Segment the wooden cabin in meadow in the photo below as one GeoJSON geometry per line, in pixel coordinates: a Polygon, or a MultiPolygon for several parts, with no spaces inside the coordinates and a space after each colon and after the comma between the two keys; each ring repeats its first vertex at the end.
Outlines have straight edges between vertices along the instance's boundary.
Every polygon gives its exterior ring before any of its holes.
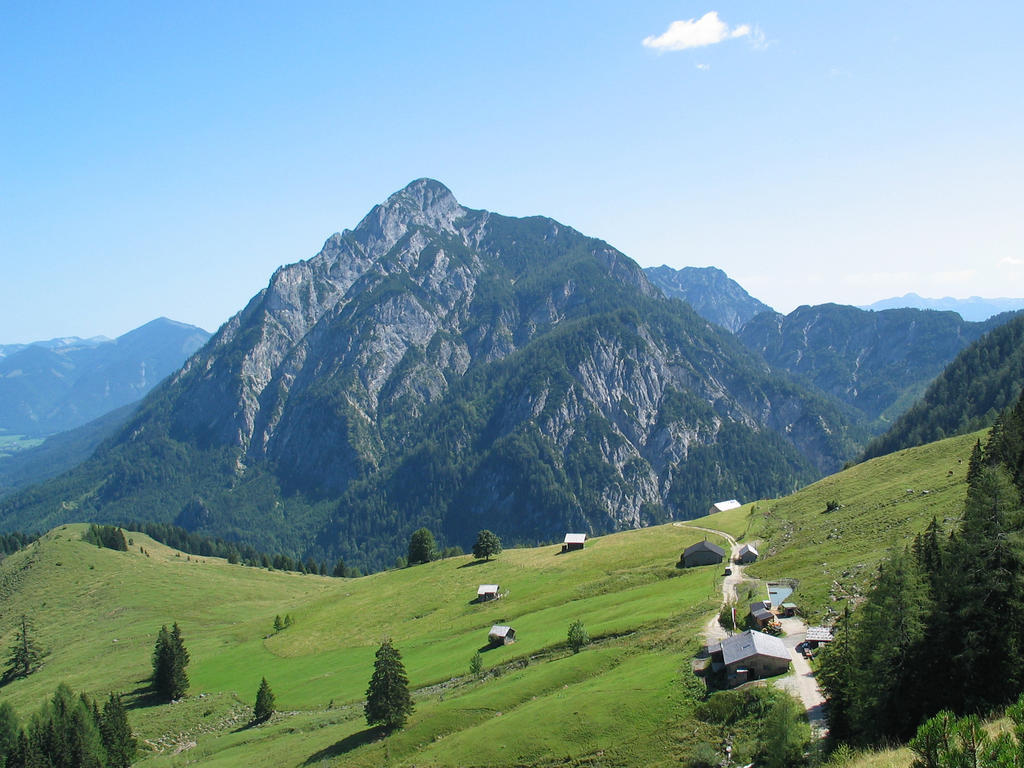
{"type": "Polygon", "coordinates": [[[712,504],[708,514],[713,514],[717,512],[722,512],[738,508],[743,505],[738,500],[734,499],[730,499],[712,504]]]}
{"type": "Polygon", "coordinates": [[[477,596],[477,602],[483,602],[500,598],[499,585],[495,584],[483,584],[478,587],[477,596]]]}
{"type": "Polygon", "coordinates": [[[566,552],[576,550],[583,550],[587,535],[584,533],[566,533],[562,547],[562,552],[566,552]]]}
{"type": "Polygon", "coordinates": [[[731,684],[737,685],[750,680],[782,674],[789,670],[791,655],[780,638],[753,630],[749,630],[726,638],[720,643],[709,647],[712,664],[715,669],[724,669],[731,684]]]}
{"type": "Polygon", "coordinates": [[[509,626],[499,625],[493,625],[488,635],[489,643],[493,646],[507,645],[515,642],[515,630],[509,626]]]}
{"type": "Polygon", "coordinates": [[[683,567],[689,567],[721,563],[725,556],[725,550],[721,547],[709,542],[706,539],[685,549],[681,557],[681,563],[683,567]]]}
{"type": "Polygon", "coordinates": [[[739,549],[736,560],[742,564],[747,564],[756,561],[759,555],[758,551],[751,544],[744,544],[739,549]]]}

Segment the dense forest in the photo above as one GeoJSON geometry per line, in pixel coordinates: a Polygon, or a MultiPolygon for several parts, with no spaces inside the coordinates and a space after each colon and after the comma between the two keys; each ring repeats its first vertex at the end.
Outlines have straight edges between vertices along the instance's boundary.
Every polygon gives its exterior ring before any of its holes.
{"type": "Polygon", "coordinates": [[[977,443],[969,460],[967,497],[961,519],[934,521],[905,549],[892,551],[882,563],[864,603],[846,614],[835,628],[835,640],[822,655],[819,679],[829,698],[830,735],[837,741],[867,745],[911,737],[924,720],[945,709],[958,715],[987,714],[1014,701],[1024,689],[1024,668],[1020,666],[1024,642],[1024,398],[998,416],[985,444],[977,443]]]}

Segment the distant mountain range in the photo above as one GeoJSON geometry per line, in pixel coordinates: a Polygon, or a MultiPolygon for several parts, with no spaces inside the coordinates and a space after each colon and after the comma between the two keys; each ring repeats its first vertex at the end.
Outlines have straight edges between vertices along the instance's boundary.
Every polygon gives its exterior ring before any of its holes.
{"type": "Polygon", "coordinates": [[[896,308],[915,308],[957,312],[966,321],[983,321],[1001,313],[1024,309],[1024,299],[1004,298],[981,298],[976,296],[964,299],[958,299],[950,297],[938,298],[924,298],[914,293],[909,293],[901,297],[881,300],[860,308],[870,310],[880,310],[896,308]]]}
{"type": "Polygon", "coordinates": [[[0,435],[46,436],[78,427],[143,397],[161,380],[178,369],[186,359],[207,341],[210,334],[200,328],[160,317],[113,340],[100,337],[85,340],[72,337],[28,344],[0,345],[0,435]]]}
{"type": "Polygon", "coordinates": [[[340,555],[363,568],[381,568],[405,550],[411,530],[425,524],[447,543],[469,546],[478,529],[488,527],[508,541],[550,540],[570,530],[602,532],[702,514],[716,498],[777,496],[839,467],[866,440],[848,407],[787,375],[777,376],[730,333],[661,294],[632,260],[605,243],[543,217],[516,219],[463,207],[441,183],[420,179],[372,210],[354,230],[332,235],[315,257],[279,269],[263,290],[170,379],[154,391],[122,429],[79,469],[0,506],[2,527],[45,527],[67,519],[124,520],[144,512],[157,520],[317,558],[340,555]]]}
{"type": "MultiPolygon", "coordinates": [[[[952,359],[1010,316],[973,324],[954,313],[907,309],[872,312],[838,305],[799,308],[786,316],[772,311],[715,268],[643,269],[615,248],[545,217],[513,218],[464,207],[437,181],[422,178],[373,208],[355,229],[330,236],[317,256],[280,268],[261,291],[131,414],[119,413],[65,441],[70,450],[113,430],[92,456],[74,470],[0,502],[0,529],[38,530],[71,520],[119,522],[140,517],[319,561],[338,557],[370,571],[392,564],[415,528],[427,525],[443,543],[469,547],[478,529],[489,528],[511,544],[559,539],[568,530],[600,533],[702,514],[714,499],[777,497],[841,467],[907,408],[952,359]]],[[[61,363],[61,350],[25,349],[8,354],[1,366],[26,353],[61,363]]]]}

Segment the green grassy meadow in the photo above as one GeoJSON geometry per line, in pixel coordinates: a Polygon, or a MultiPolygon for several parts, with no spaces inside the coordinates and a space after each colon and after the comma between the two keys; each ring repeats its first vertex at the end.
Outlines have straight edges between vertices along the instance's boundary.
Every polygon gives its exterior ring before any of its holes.
{"type": "MultiPolygon", "coordinates": [[[[21,613],[35,622],[37,640],[49,653],[41,671],[0,688],[0,701],[9,701],[24,721],[61,682],[100,698],[112,691],[125,693],[134,730],[142,742],[139,766],[285,766],[424,766],[679,765],[697,742],[718,740],[719,734],[691,716],[703,687],[690,671],[702,626],[719,605],[721,566],[677,570],[681,550],[706,534],[671,524],[590,539],[583,551],[561,554],[559,545],[505,551],[487,563],[464,556],[356,579],[337,579],[245,567],[179,553],[136,533],[127,554],[82,543],[83,525],[62,526],[0,564],[0,647],[6,652],[21,613]],[[388,635],[402,653],[417,707],[405,729],[386,738],[364,724],[362,704],[377,644],[388,635]],[[191,655],[189,697],[172,705],[152,701],[146,688],[157,629],[177,620],[191,655]],[[260,727],[245,727],[260,678],[265,675],[275,692],[278,714],[260,727]],[[577,655],[565,648],[566,628],[575,619],[583,620],[594,642],[577,655]],[[515,627],[518,643],[485,651],[488,629],[497,622],[515,627]],[[489,603],[473,603],[480,583],[499,583],[505,597],[489,603]],[[481,649],[486,674],[479,680],[469,677],[470,659],[481,649]],[[291,614],[294,625],[275,634],[274,616],[291,614]]],[[[801,581],[794,598],[812,615],[822,616],[833,604],[829,589],[859,590],[888,546],[905,542],[933,517],[954,520],[962,503],[972,435],[874,460],[817,483],[785,499],[761,501],[691,523],[727,531],[745,541],[759,541],[763,558],[747,572],[761,579],[792,577],[801,581]],[[823,511],[831,498],[843,505],[833,513],[823,511]]]]}

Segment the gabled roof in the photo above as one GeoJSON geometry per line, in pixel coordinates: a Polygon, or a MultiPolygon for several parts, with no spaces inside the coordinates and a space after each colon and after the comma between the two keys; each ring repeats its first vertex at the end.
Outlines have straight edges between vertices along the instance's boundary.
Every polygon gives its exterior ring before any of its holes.
{"type": "Polygon", "coordinates": [[[731,636],[722,641],[723,660],[726,665],[756,656],[764,656],[787,661],[791,661],[791,656],[781,639],[755,630],[748,630],[742,633],[731,636]]]}
{"type": "Polygon", "coordinates": [[[583,533],[566,533],[564,540],[564,544],[584,544],[588,534],[583,533]]]}
{"type": "Polygon", "coordinates": [[[489,633],[489,636],[498,637],[503,637],[507,636],[509,632],[513,631],[510,626],[498,625],[493,625],[489,633]]]}
{"type": "Polygon", "coordinates": [[[769,621],[775,616],[772,612],[762,607],[751,607],[751,615],[758,621],[769,621]]]}
{"type": "Polygon", "coordinates": [[[499,592],[499,585],[493,584],[484,584],[479,586],[477,594],[480,595],[495,593],[499,592]]]}
{"type": "Polygon", "coordinates": [[[816,627],[808,627],[805,638],[807,641],[830,642],[834,640],[832,631],[827,628],[818,626],[816,627]]]}
{"type": "Polygon", "coordinates": [[[739,552],[739,556],[742,556],[747,553],[750,553],[756,556],[759,554],[756,548],[749,544],[745,544],[740,547],[739,552]]]}
{"type": "Polygon", "coordinates": [[[718,546],[705,540],[703,540],[685,549],[683,554],[684,558],[689,555],[701,552],[711,552],[719,556],[725,556],[725,550],[718,546]]]}
{"type": "Polygon", "coordinates": [[[737,508],[743,505],[738,500],[734,499],[727,500],[718,502],[713,505],[718,511],[725,511],[737,508]]]}

